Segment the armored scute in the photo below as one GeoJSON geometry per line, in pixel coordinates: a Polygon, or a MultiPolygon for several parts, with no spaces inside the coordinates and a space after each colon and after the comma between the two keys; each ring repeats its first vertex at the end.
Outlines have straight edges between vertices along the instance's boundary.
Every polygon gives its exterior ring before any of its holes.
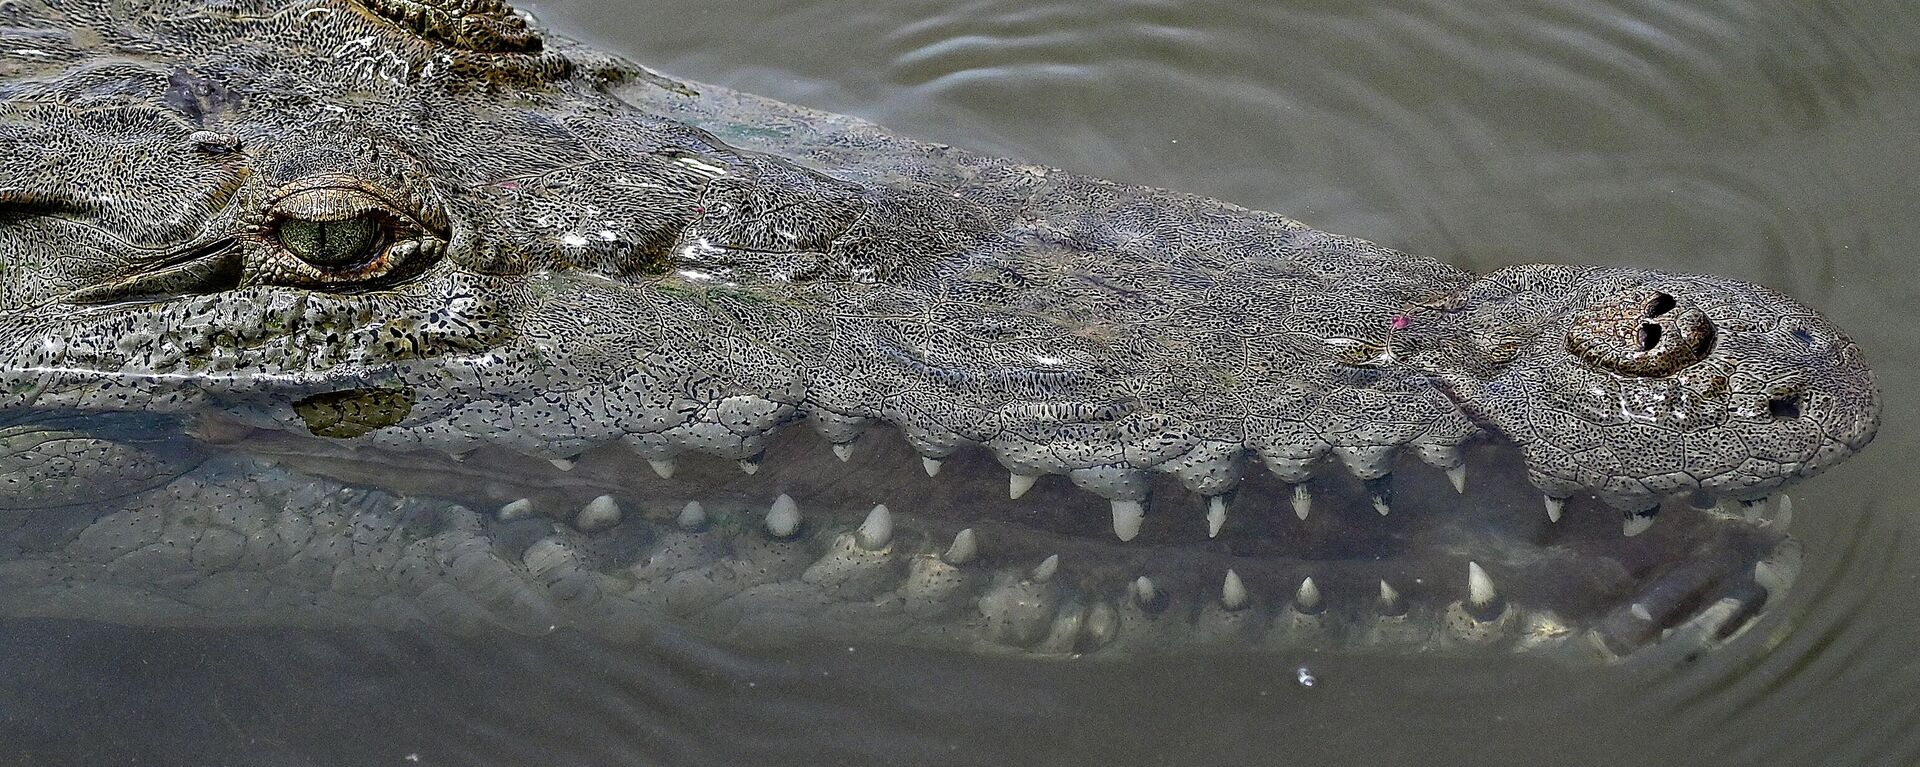
{"type": "Polygon", "coordinates": [[[672,79],[537,30],[497,0],[247,0],[142,6],[78,0],[0,4],[0,596],[0,612],[144,624],[429,626],[459,631],[576,629],[614,639],[675,625],[747,642],[834,636],[996,653],[1117,656],[1303,647],[1385,653],[1534,651],[1568,659],[1616,659],[1658,642],[1712,646],[1731,636],[1792,581],[1800,560],[1782,490],[1849,457],[1872,439],[1880,405],[1857,346],[1817,312],[1769,289],[1728,279],[1627,268],[1524,265],[1482,276],[1230,204],[902,139],[863,121],[672,79]]]}

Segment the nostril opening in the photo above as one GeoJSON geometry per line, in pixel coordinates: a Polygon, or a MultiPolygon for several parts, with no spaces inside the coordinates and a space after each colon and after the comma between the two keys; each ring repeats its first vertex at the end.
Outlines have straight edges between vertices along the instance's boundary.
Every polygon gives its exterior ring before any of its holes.
{"type": "Polygon", "coordinates": [[[1791,335],[1805,345],[1811,346],[1814,340],[1811,333],[1804,328],[1796,328],[1791,331],[1791,335]]]}
{"type": "Polygon", "coordinates": [[[1801,413],[1800,397],[1797,393],[1788,395],[1776,396],[1769,400],[1768,405],[1769,414],[1776,420],[1790,419],[1799,417],[1801,413]]]}
{"type": "Polygon", "coordinates": [[[1672,295],[1657,291],[1647,305],[1646,316],[1652,318],[1657,318],[1673,310],[1676,306],[1676,300],[1672,295]]]}
{"type": "Polygon", "coordinates": [[[1659,345],[1663,332],[1660,325],[1650,322],[1643,322],[1638,329],[1636,335],[1640,351],[1645,352],[1650,352],[1659,345]]]}

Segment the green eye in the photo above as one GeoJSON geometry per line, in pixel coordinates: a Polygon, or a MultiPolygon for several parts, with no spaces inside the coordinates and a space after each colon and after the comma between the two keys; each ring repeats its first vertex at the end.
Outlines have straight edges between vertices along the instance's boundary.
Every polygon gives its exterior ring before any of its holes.
{"type": "Polygon", "coordinates": [[[363,215],[352,218],[333,221],[321,221],[290,219],[281,222],[278,231],[279,240],[286,249],[301,259],[317,266],[335,268],[351,266],[368,260],[381,232],[381,223],[376,216],[363,215]]]}

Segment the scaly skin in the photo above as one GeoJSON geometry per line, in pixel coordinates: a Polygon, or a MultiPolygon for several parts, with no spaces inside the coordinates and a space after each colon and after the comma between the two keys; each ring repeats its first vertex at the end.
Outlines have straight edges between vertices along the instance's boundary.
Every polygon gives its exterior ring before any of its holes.
{"type": "Polygon", "coordinates": [[[1730,604],[1655,621],[1718,640],[1780,586],[1795,552],[1769,523],[1694,512],[1656,544],[1507,539],[1429,493],[1395,495],[1395,461],[1411,454],[1463,483],[1470,452],[1488,453],[1475,483],[1538,489],[1550,506],[1595,495],[1641,530],[1668,499],[1758,501],[1864,448],[1878,424],[1878,396],[1857,347],[1819,313],[1775,292],[1736,280],[1635,269],[1532,265],[1481,276],[1234,205],[906,140],[857,120],[669,79],[534,30],[496,1],[236,0],[129,14],[108,3],[11,4],[0,15],[0,425],[0,477],[10,488],[0,584],[7,612],[150,622],[427,622],[463,598],[506,625],[578,624],[613,636],[664,616],[708,629],[746,624],[946,646],[1117,652],[1232,646],[1250,630],[1166,619],[1169,603],[1279,626],[1301,642],[1396,648],[1560,646],[1583,630],[1610,653],[1642,646],[1655,631],[1621,627],[1620,609],[1730,604]],[[1249,522],[1229,527],[1227,548],[1179,538],[1167,509],[1192,505],[1218,535],[1228,503],[1306,510],[1331,490],[1381,511],[1417,506],[1424,520],[1364,533],[1249,522]],[[843,454],[869,429],[899,432],[919,459],[887,455],[847,478],[925,500],[906,514],[868,509],[786,427],[806,420],[843,454]],[[1535,610],[1514,608],[1527,588],[1382,595],[1376,607],[1326,610],[1317,591],[1445,569],[1450,581],[1494,558],[1535,585],[1535,610]],[[1016,496],[1041,475],[1062,475],[1095,497],[1043,483],[1044,520],[996,516],[990,459],[1011,472],[1016,496]],[[1421,539],[1396,571],[1329,565],[1319,548],[1342,535],[1366,544],[1421,539]],[[781,490],[817,513],[806,525],[714,523],[759,515],[781,490]],[[363,518],[391,545],[370,555],[311,520],[363,518]],[[257,539],[275,517],[307,525],[292,549],[178,543],[257,539]],[[691,609],[653,566],[717,581],[691,609]],[[964,525],[1003,533],[973,557],[955,555],[952,539],[964,525]],[[774,469],[752,486],[714,470],[711,457],[774,469]],[[1028,569],[1065,546],[1071,579],[1028,569]],[[1124,544],[1088,537],[1087,518],[1109,524],[1124,544]],[[957,490],[930,490],[914,464],[942,474],[957,490]],[[538,516],[584,506],[567,527],[538,516]],[[1420,625],[1380,639],[1382,620],[1420,625]],[[1331,455],[1361,482],[1329,476],[1331,455]],[[469,510],[524,496],[491,516],[469,510]],[[1165,568],[1155,589],[1133,576],[1165,568]],[[564,564],[585,581],[547,578],[564,564]]]}

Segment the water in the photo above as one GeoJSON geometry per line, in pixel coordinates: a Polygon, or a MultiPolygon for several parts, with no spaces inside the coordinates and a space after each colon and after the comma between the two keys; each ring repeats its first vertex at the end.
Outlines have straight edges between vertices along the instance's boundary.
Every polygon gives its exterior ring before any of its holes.
{"type": "Polygon", "coordinates": [[[1867,349],[1889,405],[1880,439],[1865,455],[1796,491],[1809,566],[1787,602],[1737,647],[1675,670],[1568,669],[1515,662],[1282,657],[1102,665],[1014,662],[843,644],[747,654],[671,637],[642,647],[604,648],[574,637],[469,640],[376,633],[148,631],[42,621],[0,625],[0,760],[22,763],[271,764],[694,764],[1913,764],[1920,761],[1919,582],[1915,545],[1916,325],[1920,284],[1905,267],[1920,233],[1912,202],[1920,197],[1920,16],[1865,4],[1438,1],[1359,10],[1346,3],[876,3],[841,0],[734,6],[553,0],[535,6],[544,22],[677,75],[870,118],[907,134],[1133,182],[1202,192],[1479,270],[1534,261],[1614,263],[1723,274],[1777,287],[1827,312],[1867,349]]]}

